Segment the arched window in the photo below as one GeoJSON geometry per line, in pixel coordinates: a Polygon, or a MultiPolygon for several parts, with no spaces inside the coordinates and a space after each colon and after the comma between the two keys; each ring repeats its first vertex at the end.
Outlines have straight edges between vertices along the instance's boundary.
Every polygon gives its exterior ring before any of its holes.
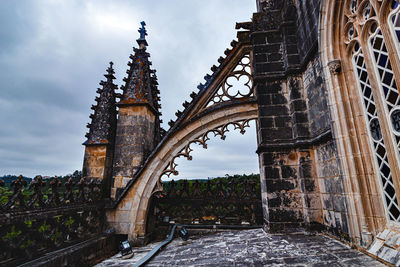
{"type": "Polygon", "coordinates": [[[365,121],[368,129],[371,148],[374,154],[376,170],[379,178],[388,219],[400,223],[400,209],[398,200],[400,196],[399,156],[400,146],[400,97],[398,84],[400,85],[399,53],[400,43],[400,8],[398,0],[389,0],[385,1],[379,0],[348,0],[344,10],[346,22],[344,28],[344,42],[351,60],[364,112],[365,121]]]}

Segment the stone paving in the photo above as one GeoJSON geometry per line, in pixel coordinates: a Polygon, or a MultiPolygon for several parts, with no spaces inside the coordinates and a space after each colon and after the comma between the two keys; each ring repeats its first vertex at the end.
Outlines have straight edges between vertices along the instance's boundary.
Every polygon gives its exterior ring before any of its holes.
{"type": "MultiPolygon", "coordinates": [[[[194,236],[186,242],[177,237],[153,258],[146,266],[150,267],[157,266],[327,266],[331,267],[342,266],[386,266],[374,259],[335,240],[323,235],[309,235],[302,233],[283,235],[275,235],[267,234],[261,229],[252,230],[217,232],[198,236],[194,236]]],[[[95,266],[99,267],[113,266],[118,267],[131,266],[159,243],[153,243],[148,246],[134,249],[135,256],[130,259],[122,259],[120,253],[95,266]]]]}

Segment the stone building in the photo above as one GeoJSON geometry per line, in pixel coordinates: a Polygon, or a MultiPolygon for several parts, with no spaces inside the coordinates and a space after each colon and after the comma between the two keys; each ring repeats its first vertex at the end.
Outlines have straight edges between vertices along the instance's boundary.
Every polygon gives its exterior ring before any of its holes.
{"type": "Polygon", "coordinates": [[[111,199],[107,216],[109,222],[119,233],[128,234],[131,239],[138,240],[145,238],[147,214],[152,195],[161,189],[160,177],[177,173],[175,160],[178,156],[190,159],[190,145],[195,142],[205,145],[210,132],[223,136],[227,125],[232,124],[243,132],[249,120],[256,120],[265,231],[285,231],[299,229],[326,231],[389,262],[395,263],[400,255],[400,210],[398,199],[400,192],[400,98],[398,86],[400,82],[400,6],[397,0],[257,0],[257,12],[253,14],[251,22],[237,23],[238,37],[218,60],[220,65],[211,67],[212,73],[205,76],[205,84],[200,84],[197,91],[191,94],[192,102],[184,102],[184,111],[177,111],[177,120],[169,122],[170,128],[166,133],[160,126],[159,100],[155,71],[151,69],[144,27],[140,31],[139,48],[134,50],[121,95],[115,94],[112,65],[105,76],[108,80],[102,83],[87,137],[83,171],[84,176],[102,179],[106,194],[111,199]],[[245,77],[248,91],[231,94],[228,79],[245,77]]]}

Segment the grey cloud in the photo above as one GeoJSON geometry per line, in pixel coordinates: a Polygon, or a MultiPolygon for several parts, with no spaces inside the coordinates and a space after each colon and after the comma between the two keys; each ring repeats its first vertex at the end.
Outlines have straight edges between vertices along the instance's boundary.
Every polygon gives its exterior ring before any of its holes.
{"type": "MultiPolygon", "coordinates": [[[[171,119],[175,119],[174,113],[189,96],[211,67],[236,35],[234,28],[234,22],[249,20],[255,8],[255,1],[232,0],[162,1],[120,1],[90,0],[86,1],[23,0],[19,1],[0,1],[0,124],[0,173],[22,173],[31,176],[39,173],[45,175],[63,174],[81,168],[83,155],[83,143],[91,105],[94,101],[95,92],[110,60],[114,61],[118,86],[122,84],[130,54],[138,36],[137,30],[140,21],[145,20],[148,25],[149,52],[159,78],[164,126],[171,119]]],[[[210,173],[220,168],[205,157],[200,157],[197,165],[191,167],[192,171],[202,171],[197,166],[207,166],[210,173]]],[[[239,143],[230,145],[241,151],[243,162],[248,161],[247,155],[251,155],[256,161],[255,150],[239,143]]],[[[233,154],[238,151],[226,149],[228,143],[217,143],[214,155],[233,154]]],[[[227,169],[235,170],[233,163],[226,163],[227,169]]],[[[241,142],[255,141],[252,137],[241,142]]],[[[246,172],[246,164],[241,167],[246,172]]]]}

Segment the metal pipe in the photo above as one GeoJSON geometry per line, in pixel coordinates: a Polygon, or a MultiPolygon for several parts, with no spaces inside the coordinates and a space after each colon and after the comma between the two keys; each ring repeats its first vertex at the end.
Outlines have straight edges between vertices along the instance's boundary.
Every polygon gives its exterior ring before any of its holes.
{"type": "Polygon", "coordinates": [[[140,267],[147,263],[148,261],[158,253],[160,249],[168,244],[172,241],[177,224],[174,224],[174,225],[168,237],[163,242],[152,249],[148,254],[132,266],[135,267],[140,267]]]}

